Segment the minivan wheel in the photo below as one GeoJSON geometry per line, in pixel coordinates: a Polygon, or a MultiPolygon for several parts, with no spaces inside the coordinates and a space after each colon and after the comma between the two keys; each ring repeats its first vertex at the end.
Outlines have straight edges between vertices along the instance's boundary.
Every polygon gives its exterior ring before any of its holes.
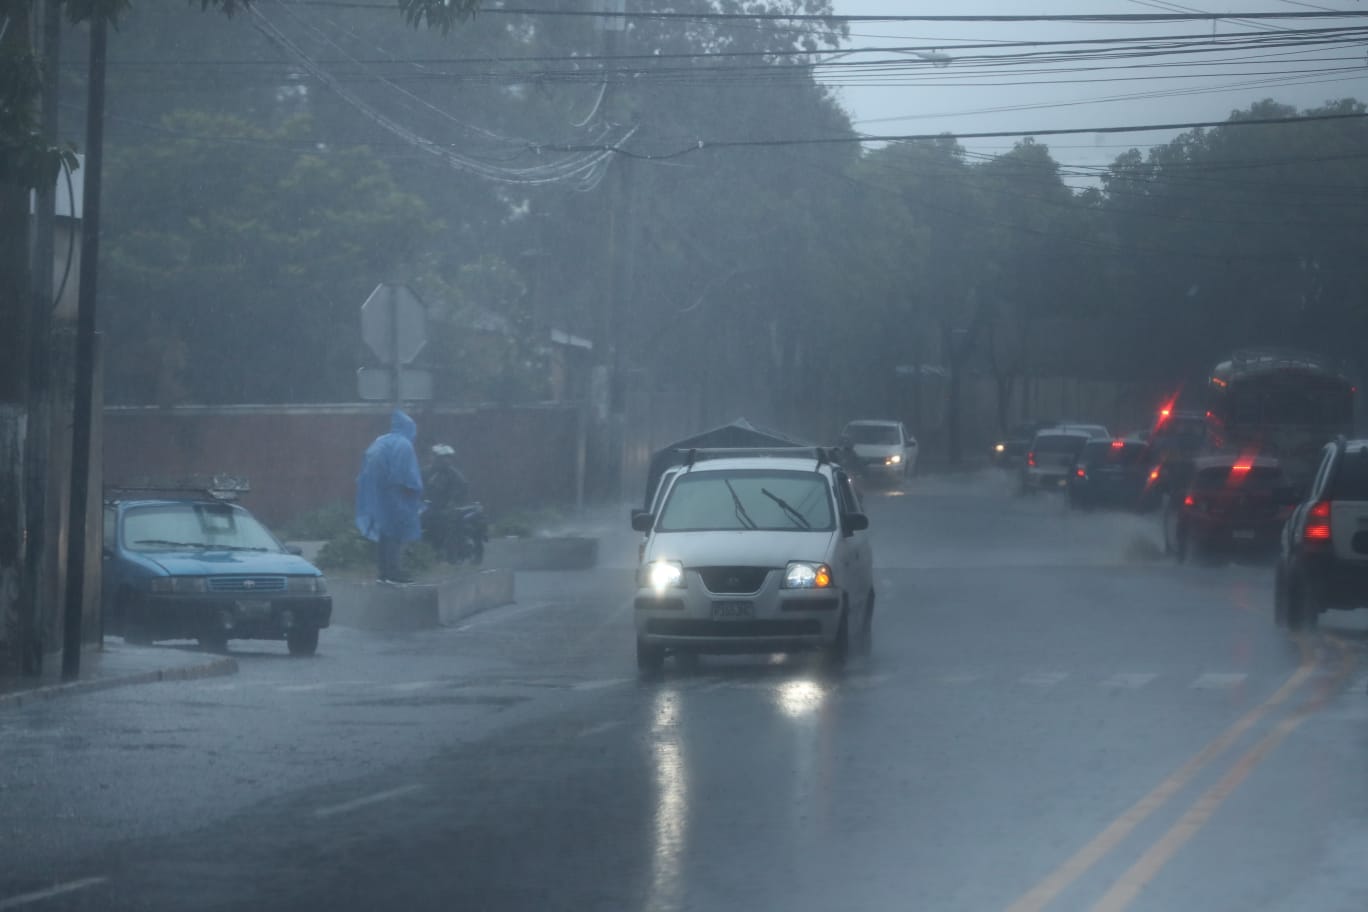
{"type": "Polygon", "coordinates": [[[872,639],[873,633],[872,628],[875,599],[872,591],[867,598],[863,612],[861,632],[858,640],[857,651],[860,656],[866,657],[872,653],[872,639]]]}
{"type": "Polygon", "coordinates": [[[849,623],[848,609],[842,615],[834,641],[824,650],[824,656],[827,666],[833,669],[843,668],[849,656],[850,648],[849,623]]]}
{"type": "Polygon", "coordinates": [[[639,636],[636,642],[636,658],[638,670],[643,673],[651,674],[659,672],[663,667],[665,655],[661,647],[651,645],[639,636]]]}

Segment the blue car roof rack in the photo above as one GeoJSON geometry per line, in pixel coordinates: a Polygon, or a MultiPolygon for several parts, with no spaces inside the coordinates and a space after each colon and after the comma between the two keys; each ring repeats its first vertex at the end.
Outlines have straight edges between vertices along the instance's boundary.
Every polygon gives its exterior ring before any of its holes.
{"type": "Polygon", "coordinates": [[[160,497],[168,499],[199,499],[207,497],[222,502],[233,502],[250,491],[250,484],[245,477],[221,474],[210,476],[191,476],[180,478],[136,478],[125,482],[107,485],[105,489],[105,499],[112,501],[125,500],[137,497],[160,497]]]}

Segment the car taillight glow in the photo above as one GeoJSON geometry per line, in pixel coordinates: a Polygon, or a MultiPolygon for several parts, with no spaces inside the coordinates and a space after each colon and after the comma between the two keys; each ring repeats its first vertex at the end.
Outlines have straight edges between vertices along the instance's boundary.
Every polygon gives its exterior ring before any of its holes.
{"type": "Polygon", "coordinates": [[[1237,463],[1231,467],[1231,474],[1243,474],[1247,473],[1252,469],[1252,465],[1248,463],[1237,463]]]}
{"type": "Polygon", "coordinates": [[[1185,496],[1183,503],[1184,506],[1189,507],[1195,506],[1196,501],[1193,495],[1190,494],[1185,496]]]}
{"type": "Polygon", "coordinates": [[[1027,465],[1030,467],[1035,467],[1036,465],[1035,455],[1034,452],[1027,452],[1027,465]]]}
{"type": "Polygon", "coordinates": [[[1149,480],[1152,482],[1158,480],[1160,473],[1160,468],[1154,468],[1149,475],[1149,480]]]}
{"type": "Polygon", "coordinates": [[[1083,467],[1076,468],[1076,476],[1079,478],[1086,478],[1086,471],[1083,467]]]}
{"type": "Polygon", "coordinates": [[[1111,442],[1111,447],[1114,449],[1118,449],[1123,448],[1125,444],[1123,440],[1118,439],[1111,442]]]}
{"type": "Polygon", "coordinates": [[[1319,502],[1308,511],[1307,520],[1304,531],[1304,540],[1309,541],[1329,541],[1332,536],[1331,513],[1331,504],[1327,502],[1319,502]]]}

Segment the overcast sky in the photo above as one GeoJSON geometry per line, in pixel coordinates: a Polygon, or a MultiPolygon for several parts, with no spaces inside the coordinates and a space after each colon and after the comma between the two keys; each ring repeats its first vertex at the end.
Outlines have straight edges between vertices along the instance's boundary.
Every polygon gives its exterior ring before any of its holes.
{"type": "MultiPolygon", "coordinates": [[[[850,23],[850,48],[929,47],[950,57],[939,66],[916,55],[877,51],[841,57],[821,78],[839,87],[840,97],[861,133],[908,134],[1076,128],[1219,120],[1266,97],[1304,110],[1344,96],[1368,101],[1368,19],[1335,18],[1307,20],[1236,20],[1152,23],[850,23]],[[1172,36],[1211,36],[1221,39],[1247,37],[1267,44],[1219,52],[1184,41],[1188,53],[1163,52],[1142,57],[1134,44],[1172,36]],[[1336,36],[1336,42],[1310,47],[1307,38],[1290,39],[1277,30],[1346,27],[1363,27],[1364,36],[1336,36]],[[983,55],[1091,53],[1106,49],[1112,60],[985,60],[983,55]],[[1112,44],[968,49],[966,45],[988,43],[1099,41],[1112,44]]],[[[840,15],[1014,15],[1220,13],[1350,11],[1368,15],[1368,3],[1355,0],[1069,0],[833,0],[840,15]]],[[[1167,142],[1175,133],[1087,134],[1041,138],[1059,163],[1086,168],[1104,166],[1131,146],[1145,149],[1167,142]]],[[[974,152],[997,153],[1011,149],[1013,138],[963,141],[974,152]]]]}

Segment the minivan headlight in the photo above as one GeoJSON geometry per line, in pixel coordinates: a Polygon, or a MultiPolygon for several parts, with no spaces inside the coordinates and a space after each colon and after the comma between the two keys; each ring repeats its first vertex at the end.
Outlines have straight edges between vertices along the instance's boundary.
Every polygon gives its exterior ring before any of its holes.
{"type": "Polygon", "coordinates": [[[903,458],[901,454],[895,454],[885,458],[885,465],[896,465],[901,463],[903,458]]]}
{"type": "Polygon", "coordinates": [[[684,577],[682,565],[679,561],[657,560],[647,565],[643,570],[643,583],[659,593],[671,588],[682,588],[684,584],[684,577]]]}
{"type": "Polygon", "coordinates": [[[832,575],[829,566],[821,563],[794,561],[788,564],[785,573],[783,587],[793,589],[822,589],[829,588],[832,584],[832,575]]]}

